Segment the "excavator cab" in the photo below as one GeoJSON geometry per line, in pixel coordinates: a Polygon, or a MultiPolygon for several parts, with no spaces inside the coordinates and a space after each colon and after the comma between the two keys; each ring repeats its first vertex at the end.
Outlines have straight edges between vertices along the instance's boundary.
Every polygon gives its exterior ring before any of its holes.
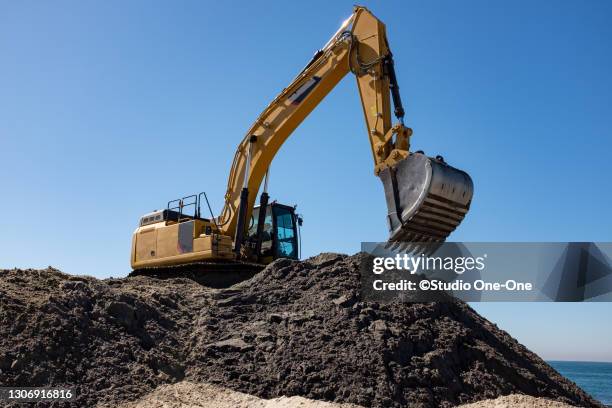
{"type": "MultiPolygon", "coordinates": [[[[266,264],[277,258],[299,259],[299,227],[301,224],[301,219],[295,212],[295,207],[272,202],[271,204],[266,205],[266,211],[262,230],[261,231],[261,248],[259,252],[259,261],[266,264]]],[[[256,206],[253,210],[250,224],[248,230],[245,246],[251,251],[255,250],[258,237],[258,224],[260,219],[261,206],[256,206]]]]}

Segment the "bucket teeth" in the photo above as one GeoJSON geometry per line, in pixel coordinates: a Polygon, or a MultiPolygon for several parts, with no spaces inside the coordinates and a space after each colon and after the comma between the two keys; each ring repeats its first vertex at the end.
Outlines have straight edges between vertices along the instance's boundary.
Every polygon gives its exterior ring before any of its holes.
{"type": "Polygon", "coordinates": [[[408,254],[412,254],[413,253],[416,246],[416,244],[411,242],[402,242],[401,246],[402,250],[402,252],[404,252],[408,254]]]}

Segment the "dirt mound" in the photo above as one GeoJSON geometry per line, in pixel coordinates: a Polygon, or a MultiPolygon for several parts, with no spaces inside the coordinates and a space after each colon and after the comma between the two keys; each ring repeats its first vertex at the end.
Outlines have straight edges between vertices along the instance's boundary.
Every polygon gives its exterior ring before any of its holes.
{"type": "Polygon", "coordinates": [[[145,276],[100,281],[93,278],[69,276],[53,269],[0,271],[0,331],[7,334],[0,337],[0,383],[7,386],[77,385],[78,406],[133,400],[162,384],[186,380],[212,383],[264,398],[297,395],[315,399],[371,406],[448,406],[516,393],[545,397],[580,406],[600,406],[594,400],[509,336],[462,303],[400,304],[381,305],[359,301],[359,265],[362,255],[348,256],[324,254],[302,262],[279,260],[249,280],[225,289],[212,289],[187,279],[157,279],[145,276]]]}
{"type": "Polygon", "coordinates": [[[10,270],[0,272],[0,345],[0,385],[12,386],[75,385],[78,398],[74,406],[93,406],[99,400],[118,401],[135,397],[152,390],[158,384],[179,380],[184,377],[185,341],[192,328],[195,310],[206,305],[190,296],[202,291],[200,286],[189,280],[157,281],[141,277],[122,280],[100,281],[91,277],[71,276],[50,268],[45,270],[10,270]]]}

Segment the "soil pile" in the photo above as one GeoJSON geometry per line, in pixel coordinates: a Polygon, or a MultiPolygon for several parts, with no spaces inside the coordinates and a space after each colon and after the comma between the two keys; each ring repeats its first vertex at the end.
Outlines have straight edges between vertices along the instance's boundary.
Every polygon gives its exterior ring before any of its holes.
{"type": "Polygon", "coordinates": [[[188,298],[182,292],[197,292],[200,286],[191,281],[162,282],[158,285],[141,278],[127,280],[127,286],[120,280],[100,281],[91,277],[71,276],[51,268],[44,270],[10,270],[0,272],[0,379],[2,386],[75,385],[78,397],[74,406],[93,406],[99,400],[117,401],[134,397],[150,390],[158,384],[183,378],[184,341],[192,325],[191,305],[182,305],[188,298]]]}
{"type": "Polygon", "coordinates": [[[369,406],[450,406],[515,393],[544,397],[579,406],[600,406],[597,402],[508,335],[473,311],[468,305],[459,302],[418,304],[398,303],[383,305],[359,300],[359,265],[363,255],[350,256],[323,254],[305,261],[278,260],[249,280],[227,288],[214,289],[185,278],[159,279],[144,276],[104,280],[66,275],[54,269],[38,270],[7,270],[0,273],[0,384],[24,386],[76,385],[78,407],[134,400],[162,384],[185,380],[210,383],[263,398],[292,396],[369,406]]]}

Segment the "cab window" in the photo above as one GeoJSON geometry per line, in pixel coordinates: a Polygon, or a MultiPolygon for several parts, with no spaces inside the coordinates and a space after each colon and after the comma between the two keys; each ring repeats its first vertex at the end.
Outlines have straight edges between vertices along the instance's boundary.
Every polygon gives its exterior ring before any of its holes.
{"type": "Polygon", "coordinates": [[[294,218],[292,211],[286,208],[273,206],[276,224],[277,238],[276,253],[276,257],[282,257],[296,259],[298,258],[297,239],[296,241],[294,218]]]}

